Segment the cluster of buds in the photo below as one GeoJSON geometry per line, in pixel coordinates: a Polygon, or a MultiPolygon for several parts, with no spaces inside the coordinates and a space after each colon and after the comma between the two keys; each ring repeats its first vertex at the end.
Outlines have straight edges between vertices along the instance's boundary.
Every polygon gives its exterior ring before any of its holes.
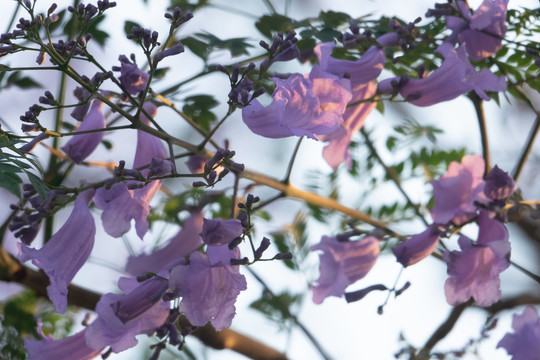
{"type": "Polygon", "coordinates": [[[180,7],[175,7],[172,13],[165,13],[163,16],[171,21],[171,26],[173,29],[178,27],[193,18],[193,13],[189,10],[182,11],[180,7]]]}
{"type": "Polygon", "coordinates": [[[94,4],[90,4],[84,5],[86,4],[80,3],[75,9],[73,6],[69,6],[67,10],[72,13],[76,16],[83,22],[89,22],[93,17],[97,15],[101,15],[104,11],[108,9],[116,6],[116,2],[111,2],[108,0],[100,0],[97,4],[97,8],[94,4]]]}
{"type": "Polygon", "coordinates": [[[216,152],[213,157],[206,162],[204,166],[204,173],[203,175],[206,182],[198,181],[193,183],[193,187],[200,187],[204,186],[208,187],[213,186],[231,172],[238,173],[242,172],[244,169],[244,165],[232,161],[232,157],[236,154],[234,151],[219,148],[216,152]],[[218,172],[218,168],[222,167],[221,171],[218,172]]]}
{"type": "Polygon", "coordinates": [[[357,22],[351,20],[349,24],[349,28],[351,32],[345,32],[342,36],[341,41],[345,48],[353,48],[362,43],[366,42],[371,46],[373,38],[372,33],[368,28],[362,33],[360,33],[360,28],[357,22]]]}
{"type": "Polygon", "coordinates": [[[245,67],[241,67],[237,64],[232,65],[231,70],[230,70],[223,66],[219,65],[217,66],[217,70],[223,72],[229,77],[231,88],[231,90],[228,95],[229,99],[229,104],[238,107],[246,107],[254,99],[260,96],[267,91],[262,87],[256,90],[251,94],[254,88],[254,83],[246,76],[256,68],[255,63],[250,63],[245,67]]]}
{"type": "Polygon", "coordinates": [[[258,44],[268,52],[268,58],[262,61],[260,68],[260,73],[265,73],[272,63],[280,61],[289,61],[299,57],[299,50],[297,46],[298,39],[296,37],[296,33],[294,30],[290,30],[284,38],[283,32],[278,32],[276,36],[275,36],[271,45],[262,40],[258,44]]]}
{"type": "Polygon", "coordinates": [[[137,26],[133,26],[131,30],[131,34],[126,37],[129,39],[135,41],[143,47],[144,51],[149,53],[156,47],[161,46],[160,42],[158,42],[158,38],[159,34],[157,31],[152,31],[148,29],[144,29],[137,26]]]}

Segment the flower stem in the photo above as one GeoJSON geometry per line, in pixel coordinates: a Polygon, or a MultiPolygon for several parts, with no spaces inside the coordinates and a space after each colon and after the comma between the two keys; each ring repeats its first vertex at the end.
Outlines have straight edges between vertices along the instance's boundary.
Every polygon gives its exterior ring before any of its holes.
{"type": "Polygon", "coordinates": [[[520,158],[513,171],[513,175],[514,181],[518,182],[517,181],[521,173],[525,163],[532,150],[533,145],[536,137],[540,129],[540,115],[537,115],[535,122],[529,134],[526,144],[523,148],[520,158]]]}

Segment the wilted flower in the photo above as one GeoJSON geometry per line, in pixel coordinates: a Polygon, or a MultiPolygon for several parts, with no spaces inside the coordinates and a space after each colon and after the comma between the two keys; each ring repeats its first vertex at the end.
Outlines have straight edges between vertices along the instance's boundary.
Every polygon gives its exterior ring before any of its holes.
{"type": "Polygon", "coordinates": [[[317,304],[322,303],[326,297],[331,296],[341,297],[349,285],[364,277],[371,269],[374,265],[380,253],[380,248],[378,239],[374,237],[367,237],[358,241],[339,241],[334,237],[329,237],[323,236],[320,243],[311,247],[311,251],[320,250],[324,252],[320,254],[320,276],[316,285],[311,287],[313,294],[313,301],[317,304]]]}
{"type": "Polygon", "coordinates": [[[508,232],[505,226],[497,220],[491,219],[488,212],[481,212],[478,220],[479,230],[478,239],[475,243],[466,236],[461,236],[458,241],[461,251],[446,251],[443,258],[448,265],[447,271],[449,276],[445,284],[445,292],[447,300],[450,305],[455,305],[466,302],[472,297],[479,306],[489,306],[499,300],[501,295],[499,274],[510,266],[510,245],[508,238],[508,232]]]}
{"type": "MultiPolygon", "coordinates": [[[[97,148],[103,137],[104,133],[100,131],[99,132],[87,133],[88,134],[75,135],[61,148],[75,163],[79,164],[84,160],[97,148]]],[[[105,118],[102,110],[103,104],[100,100],[94,100],[90,109],[77,131],[84,131],[100,129],[104,129],[106,126],[105,118]]]]}
{"type": "Polygon", "coordinates": [[[50,284],[47,288],[48,294],[58,313],[64,313],[67,306],[67,287],[88,258],[93,248],[96,229],[93,217],[88,208],[88,204],[94,194],[94,190],[87,190],[78,195],[72,212],[66,222],[41,249],[36,250],[18,242],[19,252],[18,256],[21,263],[30,260],[49,276],[50,284]]]}

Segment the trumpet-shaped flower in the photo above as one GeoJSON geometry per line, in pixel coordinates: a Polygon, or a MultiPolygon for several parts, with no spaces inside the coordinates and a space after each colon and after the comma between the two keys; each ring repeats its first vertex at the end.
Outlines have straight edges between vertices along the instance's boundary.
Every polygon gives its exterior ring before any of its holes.
{"type": "Polygon", "coordinates": [[[437,226],[431,225],[422,233],[412,236],[404,242],[392,248],[392,251],[396,257],[398,262],[402,264],[405,267],[415,264],[430,255],[436,248],[439,242],[440,231],[437,226]]]}
{"type": "Polygon", "coordinates": [[[396,89],[392,84],[397,84],[400,78],[392,78],[383,80],[379,84],[379,91],[382,93],[387,93],[398,90],[401,95],[411,103],[415,105],[424,107],[447,101],[474,90],[478,96],[485,100],[490,100],[485,91],[506,91],[506,83],[504,77],[496,77],[489,69],[485,68],[478,73],[474,67],[469,61],[463,47],[455,50],[453,44],[449,43],[443,43],[438,47],[437,52],[443,55],[444,60],[440,67],[428,76],[420,79],[410,79],[396,89]]]}
{"type": "Polygon", "coordinates": [[[190,257],[189,265],[180,265],[173,268],[170,273],[169,286],[177,295],[182,297],[179,309],[194,326],[202,326],[209,322],[218,330],[230,327],[236,311],[235,306],[236,299],[240,292],[248,287],[244,276],[240,274],[237,266],[233,266],[219,262],[215,265],[211,265],[207,256],[194,251],[190,257]]]}
{"type": "MultiPolygon", "coordinates": [[[[105,231],[110,235],[114,237],[120,237],[130,229],[131,225],[131,220],[134,219],[137,235],[142,239],[148,229],[148,223],[147,219],[150,209],[150,202],[161,185],[161,179],[147,183],[143,188],[132,190],[124,183],[119,183],[115,184],[109,189],[102,188],[98,189],[94,200],[97,207],[102,210],[102,220],[105,231]]],[[[165,159],[168,155],[166,150],[160,139],[145,132],[138,130],[137,144],[133,168],[139,168],[151,164],[153,158],[160,159],[165,159]]],[[[144,108],[149,115],[153,118],[157,113],[157,107],[150,103],[145,103],[144,108]]],[[[151,121],[143,114],[141,114],[141,120],[147,124],[151,121]]],[[[147,168],[140,171],[144,176],[151,170],[147,168]]],[[[133,184],[139,184],[134,181],[133,184]]]]}
{"type": "MultiPolygon", "coordinates": [[[[347,76],[350,79],[351,85],[352,96],[348,103],[356,103],[370,98],[375,95],[377,87],[374,80],[379,76],[383,68],[385,61],[384,51],[372,45],[360,59],[353,61],[336,59],[331,56],[334,46],[334,42],[327,42],[316,46],[314,50],[318,58],[322,70],[343,77],[347,76]]],[[[366,101],[346,109],[343,115],[344,120],[337,129],[330,133],[317,137],[322,141],[330,142],[323,151],[323,157],[332,168],[336,169],[338,165],[345,161],[350,166],[351,157],[348,147],[352,137],[363,125],[366,118],[375,107],[377,103],[366,101]]]]}
{"type": "Polygon", "coordinates": [[[83,329],[83,330],[73,335],[63,339],[55,340],[51,337],[45,337],[41,340],[25,339],[24,344],[28,354],[28,360],[91,360],[100,355],[104,347],[96,349],[87,346],[85,336],[88,329],[83,329]]]}
{"type": "Polygon", "coordinates": [[[479,306],[489,306],[499,300],[501,295],[499,274],[509,267],[510,245],[508,238],[508,232],[505,226],[497,220],[491,219],[488,212],[482,211],[478,220],[479,230],[478,239],[476,243],[465,236],[461,236],[458,241],[461,251],[446,251],[443,258],[448,265],[447,271],[449,276],[445,284],[445,292],[447,300],[450,305],[455,305],[466,302],[472,297],[479,306]]]}
{"type": "Polygon", "coordinates": [[[481,60],[496,53],[502,47],[501,43],[507,29],[505,25],[508,0],[484,0],[478,9],[474,11],[471,16],[466,1],[462,0],[457,0],[458,10],[463,17],[451,16],[446,16],[447,25],[453,32],[451,38],[455,38],[464,45],[471,59],[477,61],[481,60]]]}
{"type": "Polygon", "coordinates": [[[485,183],[482,178],[484,173],[484,159],[478,155],[463,156],[461,163],[453,162],[449,165],[447,173],[437,180],[431,182],[435,202],[435,206],[432,208],[431,213],[434,223],[444,225],[451,222],[457,225],[464,223],[476,216],[477,207],[474,202],[486,203],[487,199],[484,193],[484,189],[485,183]]]}
{"type": "Polygon", "coordinates": [[[204,219],[202,230],[200,234],[205,244],[216,246],[229,244],[234,239],[242,235],[243,229],[241,222],[237,219],[230,219],[226,220],[217,218],[215,219],[204,219]]]}
{"type": "Polygon", "coordinates": [[[343,121],[342,117],[346,105],[351,98],[350,85],[349,81],[323,71],[316,65],[307,77],[297,73],[290,75],[287,79],[271,78],[277,85],[273,95],[273,102],[265,108],[256,98],[247,106],[243,108],[242,113],[243,120],[250,130],[259,135],[270,138],[280,138],[292,136],[305,136],[315,139],[317,135],[329,134],[337,129],[343,121]]]}
{"type": "Polygon", "coordinates": [[[32,248],[18,242],[19,252],[18,256],[21,263],[32,259],[32,263],[40,268],[49,276],[50,284],[47,288],[48,294],[58,313],[64,313],[67,306],[67,287],[88,258],[93,248],[96,230],[94,220],[88,208],[88,204],[94,193],[93,189],[80,193],[75,202],[73,210],[66,222],[40,250],[32,248]]]}
{"type": "Polygon", "coordinates": [[[528,305],[520,316],[516,314],[513,316],[512,327],[514,329],[514,333],[507,333],[500,341],[497,346],[497,348],[501,347],[505,349],[508,354],[512,356],[512,360],[537,360],[540,353],[540,322],[536,308],[528,305]]]}
{"type": "MultiPolygon", "coordinates": [[[[75,135],[61,148],[75,163],[79,164],[84,160],[97,148],[103,137],[104,133],[100,131],[98,132],[77,135],[75,135]]],[[[90,109],[77,131],[83,131],[103,129],[106,127],[105,117],[102,110],[103,104],[100,100],[94,100],[90,109]]]]}
{"type": "Polygon", "coordinates": [[[316,285],[311,287],[313,294],[313,301],[317,304],[322,303],[326,297],[331,296],[341,297],[349,285],[364,277],[371,269],[374,265],[380,252],[379,241],[374,237],[368,237],[358,241],[339,241],[334,237],[329,237],[323,236],[320,243],[311,247],[311,251],[320,250],[324,252],[320,254],[320,276],[316,285]]]}
{"type": "Polygon", "coordinates": [[[146,89],[147,84],[149,79],[149,74],[144,72],[138,68],[136,64],[131,63],[127,58],[128,57],[121,55],[119,59],[121,63],[121,67],[120,68],[121,74],[119,78],[121,84],[128,93],[132,94],[136,94],[146,89]]]}
{"type": "Polygon", "coordinates": [[[155,277],[140,283],[133,278],[120,278],[119,286],[125,294],[114,294],[110,293],[103,295],[97,305],[96,310],[98,317],[93,323],[88,326],[86,336],[86,343],[91,347],[96,349],[110,346],[115,353],[121,352],[138,344],[135,336],[141,334],[151,334],[165,322],[169,313],[169,304],[162,301],[161,297],[167,288],[167,281],[160,278],[155,277]]]}

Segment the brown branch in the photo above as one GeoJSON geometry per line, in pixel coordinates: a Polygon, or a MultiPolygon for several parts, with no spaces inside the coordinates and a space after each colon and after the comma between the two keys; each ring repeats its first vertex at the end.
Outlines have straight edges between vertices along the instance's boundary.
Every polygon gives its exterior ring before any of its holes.
{"type": "MultiPolygon", "coordinates": [[[[221,331],[217,331],[209,324],[194,330],[191,334],[199,339],[204,345],[220,350],[225,349],[229,349],[254,360],[287,360],[286,355],[250,337],[230,329],[225,329],[221,331]]],[[[10,254],[0,247],[0,281],[19,283],[35,291],[38,297],[48,298],[46,289],[49,284],[48,276],[42,271],[37,271],[27,267],[22,264],[10,254]]],[[[101,296],[102,295],[72,284],[68,288],[68,294],[67,296],[68,304],[94,311],[101,296]]],[[[183,316],[179,322],[184,325],[190,326],[188,320],[183,316]]]]}

